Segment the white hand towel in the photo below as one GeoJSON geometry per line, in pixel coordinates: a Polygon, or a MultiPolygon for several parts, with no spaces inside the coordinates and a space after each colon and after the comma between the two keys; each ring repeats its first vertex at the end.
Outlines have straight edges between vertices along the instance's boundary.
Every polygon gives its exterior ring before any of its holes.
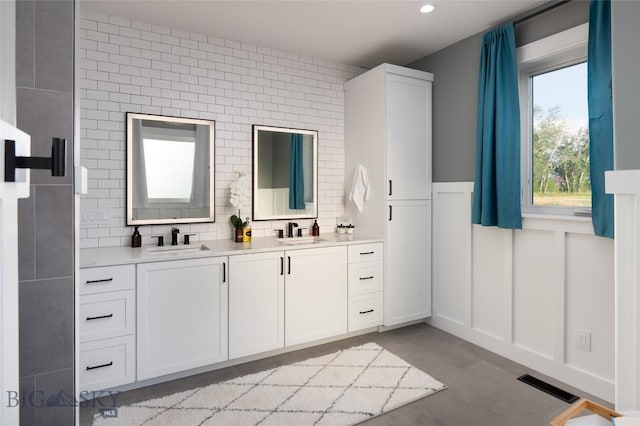
{"type": "Polygon", "coordinates": [[[357,207],[360,213],[362,213],[364,208],[364,202],[368,200],[369,194],[369,189],[370,185],[369,182],[366,168],[362,165],[358,165],[355,172],[353,180],[353,184],[351,194],[351,199],[357,207]]]}

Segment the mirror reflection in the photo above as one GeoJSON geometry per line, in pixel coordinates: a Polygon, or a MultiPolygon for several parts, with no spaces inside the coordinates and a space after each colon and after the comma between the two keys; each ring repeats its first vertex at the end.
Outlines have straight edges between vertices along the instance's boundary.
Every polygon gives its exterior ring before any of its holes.
{"type": "Polygon", "coordinates": [[[145,114],[127,113],[127,225],[208,222],[214,222],[213,182],[214,174],[212,168],[214,164],[214,122],[203,120],[158,116],[145,114]]]}
{"type": "Polygon", "coordinates": [[[317,218],[317,131],[294,129],[255,125],[253,129],[253,220],[291,219],[296,218],[317,218]]]}

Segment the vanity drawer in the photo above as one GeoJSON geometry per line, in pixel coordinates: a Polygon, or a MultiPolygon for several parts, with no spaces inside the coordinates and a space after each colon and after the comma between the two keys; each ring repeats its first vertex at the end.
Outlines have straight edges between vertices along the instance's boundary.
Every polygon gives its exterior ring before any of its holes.
{"type": "Polygon", "coordinates": [[[86,268],[80,270],[80,295],[123,290],[135,289],[135,265],[120,265],[104,267],[86,268]]]}
{"type": "Polygon", "coordinates": [[[135,382],[135,335],[84,343],[80,344],[79,369],[80,391],[94,391],[135,382]]]}
{"type": "Polygon", "coordinates": [[[381,325],[383,321],[383,292],[379,292],[357,296],[349,297],[348,314],[348,331],[350,332],[381,325]]]}
{"type": "Polygon", "coordinates": [[[349,285],[348,292],[349,296],[353,296],[381,291],[383,290],[383,267],[382,262],[363,262],[349,265],[349,285]]]}
{"type": "Polygon", "coordinates": [[[382,261],[383,245],[382,243],[372,243],[368,244],[364,244],[350,245],[348,248],[348,262],[351,263],[361,262],[382,261]]]}
{"type": "Polygon", "coordinates": [[[84,342],[121,336],[135,333],[135,290],[122,291],[84,295],[80,296],[80,315],[79,319],[80,323],[80,342],[84,342]]]}

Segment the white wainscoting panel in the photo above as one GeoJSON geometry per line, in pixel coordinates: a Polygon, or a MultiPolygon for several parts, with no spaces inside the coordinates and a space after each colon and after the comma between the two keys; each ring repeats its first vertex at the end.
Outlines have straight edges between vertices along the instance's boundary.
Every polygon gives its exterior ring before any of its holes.
{"type": "Polygon", "coordinates": [[[567,364],[605,378],[614,378],[614,361],[613,350],[615,342],[614,335],[614,288],[610,271],[614,270],[614,242],[606,238],[596,238],[585,235],[569,234],[566,240],[566,303],[566,327],[567,339],[566,360],[567,364]],[[586,352],[576,347],[577,334],[579,329],[591,331],[591,352],[586,352]],[[598,315],[602,312],[612,313],[610,315],[598,315]],[[595,258],[599,262],[591,262],[595,258]]]}
{"type": "Polygon", "coordinates": [[[473,240],[472,249],[472,262],[474,282],[472,289],[472,304],[471,311],[473,315],[472,323],[473,329],[497,339],[510,342],[512,338],[510,321],[511,313],[505,307],[511,307],[511,238],[511,232],[507,230],[473,226],[472,231],[473,240]]]}
{"type": "MultiPolygon", "coordinates": [[[[465,292],[468,287],[467,282],[470,277],[468,265],[469,255],[466,249],[470,244],[469,230],[471,226],[470,222],[465,226],[448,226],[441,228],[433,228],[433,240],[438,242],[433,246],[438,248],[438,252],[433,254],[434,261],[446,266],[433,270],[434,277],[441,283],[446,283],[433,290],[434,305],[435,310],[433,314],[462,325],[469,323],[469,318],[465,316],[464,304],[458,302],[467,299],[465,292]]],[[[435,223],[463,224],[465,217],[465,211],[470,207],[470,199],[459,196],[455,193],[442,193],[438,195],[443,198],[440,203],[434,203],[433,214],[435,223]]]]}
{"type": "Polygon", "coordinates": [[[556,260],[554,250],[554,234],[550,232],[538,231],[514,231],[513,260],[513,333],[514,344],[545,357],[552,359],[554,351],[554,318],[553,311],[554,297],[558,292],[558,284],[555,279],[556,260]]]}
{"type": "Polygon", "coordinates": [[[615,406],[617,410],[640,410],[640,316],[638,312],[640,305],[640,238],[640,170],[615,170],[605,172],[605,180],[606,192],[615,194],[615,322],[615,406]]]}
{"type": "Polygon", "coordinates": [[[614,325],[614,276],[613,245],[611,240],[594,236],[588,222],[582,219],[544,217],[540,216],[524,218],[522,230],[509,230],[471,225],[471,205],[473,182],[433,183],[433,317],[428,321],[433,325],[464,339],[609,401],[614,399],[614,349],[613,345],[614,325]],[[591,350],[587,351],[576,348],[578,331],[587,331],[591,338],[591,350]]]}

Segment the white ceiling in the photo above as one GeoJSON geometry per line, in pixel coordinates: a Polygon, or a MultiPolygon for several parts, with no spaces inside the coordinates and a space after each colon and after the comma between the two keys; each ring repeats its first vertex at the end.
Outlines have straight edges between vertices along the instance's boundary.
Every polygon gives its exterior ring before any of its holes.
{"type": "Polygon", "coordinates": [[[353,0],[329,1],[319,0],[259,1],[177,0],[83,0],[82,5],[85,9],[214,36],[367,68],[371,68],[383,62],[405,65],[463,39],[520,15],[546,2],[542,0],[435,0],[414,1],[396,0],[353,0]],[[419,14],[419,7],[426,3],[434,4],[437,8],[431,14],[419,14]]]}

